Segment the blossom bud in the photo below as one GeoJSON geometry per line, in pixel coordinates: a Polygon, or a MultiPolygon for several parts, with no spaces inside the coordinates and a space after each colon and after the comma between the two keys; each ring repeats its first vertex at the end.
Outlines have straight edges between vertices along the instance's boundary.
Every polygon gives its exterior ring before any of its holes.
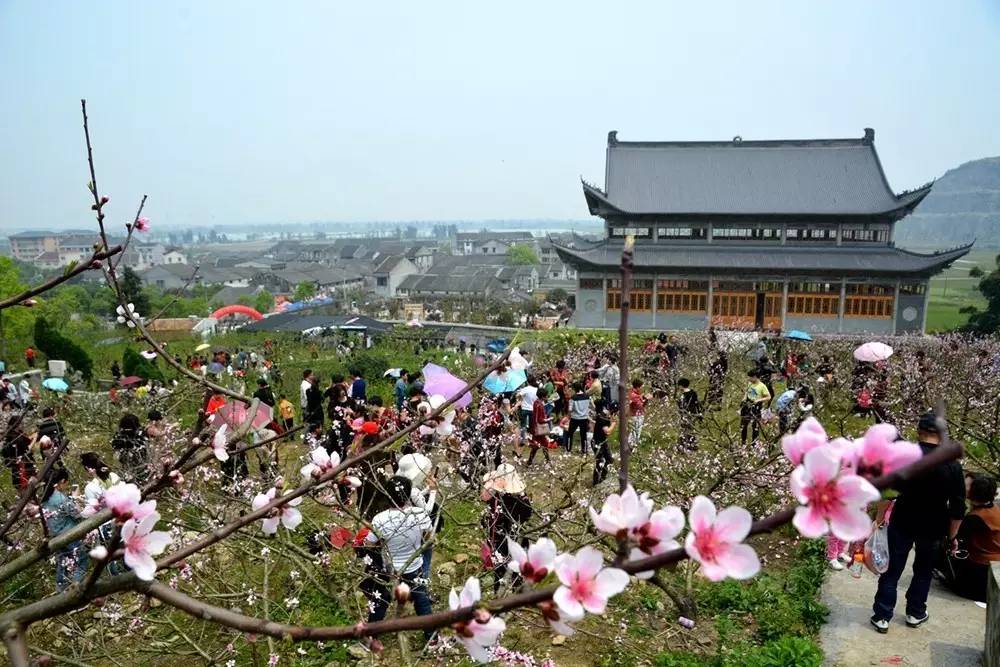
{"type": "Polygon", "coordinates": [[[201,439],[198,437],[194,437],[192,440],[192,444],[197,446],[201,444],[202,444],[201,439]]]}
{"type": "Polygon", "coordinates": [[[108,203],[110,199],[109,198],[108,196],[102,196],[100,200],[100,201],[102,205],[108,203]]]}
{"type": "Polygon", "coordinates": [[[179,485],[183,484],[184,480],[183,476],[179,470],[172,470],[169,474],[169,478],[174,485],[179,485]]]}
{"type": "Polygon", "coordinates": [[[362,483],[358,477],[354,476],[350,476],[346,478],[348,485],[355,489],[361,487],[362,483]]]}
{"type": "Polygon", "coordinates": [[[484,624],[489,622],[492,617],[491,613],[487,609],[483,608],[477,608],[473,614],[473,618],[477,623],[484,624]]]}
{"type": "Polygon", "coordinates": [[[550,601],[546,601],[539,604],[538,606],[544,618],[553,621],[559,621],[559,613],[554,602],[550,601]]]}
{"type": "Polygon", "coordinates": [[[401,604],[407,602],[410,596],[410,587],[405,582],[401,582],[394,588],[394,596],[397,602],[401,604]]]}
{"type": "Polygon", "coordinates": [[[106,547],[102,546],[97,546],[90,551],[89,555],[92,559],[100,561],[107,559],[108,555],[108,551],[106,547]]]}

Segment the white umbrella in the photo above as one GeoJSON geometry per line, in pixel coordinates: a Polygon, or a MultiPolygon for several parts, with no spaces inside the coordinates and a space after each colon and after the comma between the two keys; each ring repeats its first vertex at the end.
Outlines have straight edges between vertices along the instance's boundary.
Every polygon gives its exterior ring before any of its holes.
{"type": "Polygon", "coordinates": [[[889,358],[894,352],[893,348],[886,344],[879,342],[868,342],[855,349],[853,353],[854,358],[863,362],[874,362],[883,361],[889,358]]]}

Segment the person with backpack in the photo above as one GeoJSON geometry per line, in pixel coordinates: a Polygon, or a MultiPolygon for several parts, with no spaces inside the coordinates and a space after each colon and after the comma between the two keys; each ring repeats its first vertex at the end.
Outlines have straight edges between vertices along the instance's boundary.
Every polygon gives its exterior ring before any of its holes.
{"type": "Polygon", "coordinates": [[[740,409],[741,435],[741,446],[746,446],[748,430],[752,430],[752,437],[755,442],[759,437],[760,425],[763,407],[771,401],[771,394],[765,383],[761,382],[759,370],[755,369],[748,372],[748,383],[740,409]]]}

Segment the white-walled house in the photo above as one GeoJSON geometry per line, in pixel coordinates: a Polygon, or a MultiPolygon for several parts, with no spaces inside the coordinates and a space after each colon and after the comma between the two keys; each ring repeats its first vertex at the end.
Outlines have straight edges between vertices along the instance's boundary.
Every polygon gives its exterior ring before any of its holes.
{"type": "Polygon", "coordinates": [[[379,296],[385,298],[392,298],[397,296],[398,287],[407,276],[416,274],[420,272],[419,268],[416,264],[405,257],[398,255],[394,255],[385,258],[374,270],[373,274],[375,281],[375,293],[379,296]]]}

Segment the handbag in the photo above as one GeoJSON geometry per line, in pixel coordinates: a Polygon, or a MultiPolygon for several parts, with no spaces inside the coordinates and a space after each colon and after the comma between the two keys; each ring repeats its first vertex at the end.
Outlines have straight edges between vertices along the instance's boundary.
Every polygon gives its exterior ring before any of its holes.
{"type": "Polygon", "coordinates": [[[542,422],[536,423],[534,431],[534,435],[539,436],[548,436],[550,433],[550,423],[546,421],[547,422],[542,422]]]}

